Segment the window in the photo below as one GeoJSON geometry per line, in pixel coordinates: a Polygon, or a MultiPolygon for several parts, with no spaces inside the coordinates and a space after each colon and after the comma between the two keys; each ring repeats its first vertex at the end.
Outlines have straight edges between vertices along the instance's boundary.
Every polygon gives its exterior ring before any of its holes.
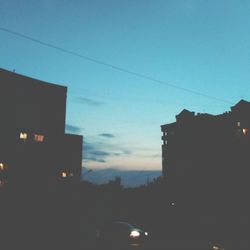
{"type": "Polygon", "coordinates": [[[248,135],[248,129],[247,128],[244,128],[243,127],[242,132],[244,136],[248,135]]]}
{"type": "Polygon", "coordinates": [[[4,171],[6,169],[6,165],[4,163],[0,162],[0,171],[4,171]]]}
{"type": "Polygon", "coordinates": [[[74,175],[73,173],[65,170],[64,170],[60,172],[60,177],[63,179],[71,177],[75,176],[74,175]]]}
{"type": "Polygon", "coordinates": [[[66,172],[62,172],[61,175],[62,178],[66,178],[67,177],[67,173],[66,172]]]}
{"type": "Polygon", "coordinates": [[[240,127],[241,125],[242,124],[238,121],[237,123],[237,127],[240,127]]]}
{"type": "Polygon", "coordinates": [[[19,138],[24,141],[26,141],[28,137],[28,134],[24,132],[20,132],[20,134],[19,138]]]}
{"type": "Polygon", "coordinates": [[[68,172],[64,171],[61,171],[60,173],[60,177],[63,178],[63,179],[68,177],[69,176],[68,172]]]}
{"type": "Polygon", "coordinates": [[[44,135],[39,134],[35,134],[34,136],[34,140],[37,142],[43,142],[44,140],[44,135]]]}

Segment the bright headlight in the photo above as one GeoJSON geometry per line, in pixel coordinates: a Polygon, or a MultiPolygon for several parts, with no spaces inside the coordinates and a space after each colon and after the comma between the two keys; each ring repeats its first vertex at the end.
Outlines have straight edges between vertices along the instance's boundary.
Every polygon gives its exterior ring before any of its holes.
{"type": "Polygon", "coordinates": [[[130,237],[131,237],[135,238],[140,236],[140,232],[139,232],[135,230],[133,230],[132,232],[131,230],[130,237]]]}

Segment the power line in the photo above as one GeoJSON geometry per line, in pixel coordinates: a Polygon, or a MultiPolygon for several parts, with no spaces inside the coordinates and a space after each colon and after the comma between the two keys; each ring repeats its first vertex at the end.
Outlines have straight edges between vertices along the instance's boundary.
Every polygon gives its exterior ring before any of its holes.
{"type": "Polygon", "coordinates": [[[201,96],[210,99],[229,104],[233,104],[230,101],[219,98],[209,95],[205,94],[201,92],[197,91],[187,88],[181,87],[177,85],[172,84],[162,80],[159,80],[150,76],[133,71],[117,66],[113,64],[107,63],[103,61],[86,56],[71,50],[65,49],[61,47],[59,47],[50,43],[45,42],[18,32],[2,27],[0,27],[0,31],[2,31],[13,35],[33,42],[42,45],[59,51],[65,53],[72,55],[91,62],[108,67],[121,72],[136,76],[137,77],[141,78],[166,86],[170,87],[187,92],[192,94],[201,96]]]}

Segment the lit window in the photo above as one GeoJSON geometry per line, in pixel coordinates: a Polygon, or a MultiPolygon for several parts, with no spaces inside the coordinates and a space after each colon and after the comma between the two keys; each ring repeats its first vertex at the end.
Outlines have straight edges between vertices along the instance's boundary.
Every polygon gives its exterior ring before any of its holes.
{"type": "Polygon", "coordinates": [[[238,121],[237,123],[237,127],[240,127],[241,125],[242,124],[238,121]]]}
{"type": "Polygon", "coordinates": [[[26,139],[27,141],[28,135],[28,134],[24,132],[21,132],[20,135],[20,139],[25,141],[26,139]]]}
{"type": "Polygon", "coordinates": [[[244,136],[246,136],[248,133],[248,129],[247,128],[243,128],[242,131],[244,136]]]}
{"type": "Polygon", "coordinates": [[[44,140],[44,135],[39,134],[35,134],[34,136],[34,140],[38,142],[43,142],[44,140]]]}
{"type": "Polygon", "coordinates": [[[1,162],[0,165],[0,171],[6,170],[5,169],[6,167],[4,163],[1,162]]]}
{"type": "Polygon", "coordinates": [[[61,178],[67,178],[68,177],[68,173],[66,171],[62,171],[60,174],[61,178]]]}
{"type": "Polygon", "coordinates": [[[67,178],[75,176],[74,175],[74,173],[72,172],[70,172],[66,170],[60,172],[60,177],[64,179],[67,178]]]}

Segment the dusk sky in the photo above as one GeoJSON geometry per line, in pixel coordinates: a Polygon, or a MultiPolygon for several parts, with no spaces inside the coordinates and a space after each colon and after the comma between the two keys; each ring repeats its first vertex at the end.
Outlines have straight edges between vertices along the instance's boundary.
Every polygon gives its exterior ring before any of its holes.
{"type": "Polygon", "coordinates": [[[175,116],[185,108],[191,111],[218,114],[227,111],[241,99],[250,100],[250,1],[236,0],[83,0],[0,0],[0,67],[12,71],[48,82],[68,86],[67,111],[66,120],[67,132],[84,135],[83,167],[93,169],[116,168],[124,170],[161,170],[161,136],[160,125],[175,122],[175,116]],[[6,29],[52,45],[120,68],[156,79],[155,81],[131,74],[66,53],[7,32],[6,29]]]}

